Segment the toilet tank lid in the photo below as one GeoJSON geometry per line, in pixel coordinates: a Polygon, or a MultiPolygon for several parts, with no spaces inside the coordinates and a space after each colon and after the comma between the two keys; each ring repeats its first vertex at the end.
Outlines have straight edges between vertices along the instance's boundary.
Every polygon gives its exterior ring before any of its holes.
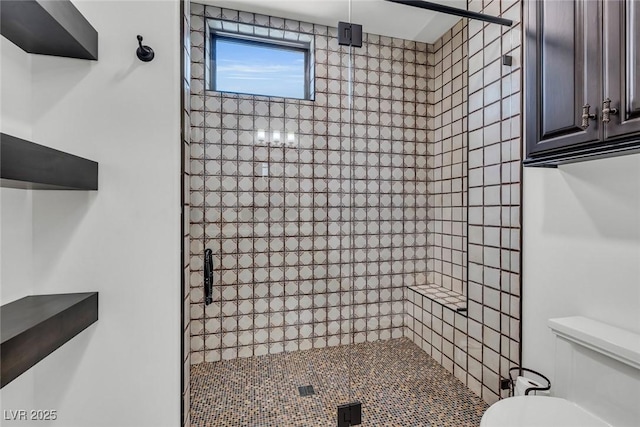
{"type": "Polygon", "coordinates": [[[550,319],[547,323],[554,333],[558,336],[605,355],[640,370],[640,334],[636,333],[595,320],[580,316],[550,319]]]}

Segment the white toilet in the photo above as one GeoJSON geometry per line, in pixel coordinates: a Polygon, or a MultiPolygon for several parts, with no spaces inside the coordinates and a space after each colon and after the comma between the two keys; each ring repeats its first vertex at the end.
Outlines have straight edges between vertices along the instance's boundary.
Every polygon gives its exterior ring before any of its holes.
{"type": "Polygon", "coordinates": [[[549,320],[549,326],[556,336],[555,353],[555,376],[552,386],[553,397],[531,395],[510,397],[493,404],[482,417],[480,427],[615,427],[640,426],[640,335],[584,317],[571,317],[549,320]]]}

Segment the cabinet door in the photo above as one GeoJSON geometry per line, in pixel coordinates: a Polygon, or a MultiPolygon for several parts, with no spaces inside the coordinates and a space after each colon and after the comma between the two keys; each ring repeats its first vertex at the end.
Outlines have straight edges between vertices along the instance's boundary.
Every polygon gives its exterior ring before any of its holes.
{"type": "Polygon", "coordinates": [[[606,0],[604,4],[604,29],[605,57],[604,61],[605,78],[604,99],[610,98],[611,102],[611,109],[616,108],[616,114],[610,114],[610,121],[604,126],[605,138],[610,139],[621,137],[627,138],[637,133],[640,138],[640,0],[606,0]]]}
{"type": "Polygon", "coordinates": [[[601,36],[601,2],[590,0],[555,0],[545,1],[529,0],[527,8],[526,37],[526,124],[527,152],[529,156],[597,141],[602,138],[601,125],[599,118],[601,98],[602,65],[601,36]],[[584,122],[589,126],[583,127],[583,108],[586,104],[590,106],[590,113],[597,116],[584,122]]]}

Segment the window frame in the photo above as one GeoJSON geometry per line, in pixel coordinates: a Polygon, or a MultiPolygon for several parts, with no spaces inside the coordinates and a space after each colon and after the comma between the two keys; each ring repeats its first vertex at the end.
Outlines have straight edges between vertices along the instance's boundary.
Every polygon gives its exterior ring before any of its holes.
{"type": "Polygon", "coordinates": [[[311,44],[308,42],[300,42],[285,40],[262,36],[257,36],[221,31],[212,31],[210,33],[210,51],[209,62],[210,60],[209,90],[224,93],[275,98],[306,100],[313,100],[313,95],[311,92],[311,79],[312,77],[310,59],[311,53],[311,44]],[[300,52],[304,54],[304,94],[302,98],[252,93],[245,93],[221,90],[217,88],[216,79],[216,63],[217,59],[216,44],[217,40],[228,40],[239,41],[245,44],[283,50],[300,52]]]}

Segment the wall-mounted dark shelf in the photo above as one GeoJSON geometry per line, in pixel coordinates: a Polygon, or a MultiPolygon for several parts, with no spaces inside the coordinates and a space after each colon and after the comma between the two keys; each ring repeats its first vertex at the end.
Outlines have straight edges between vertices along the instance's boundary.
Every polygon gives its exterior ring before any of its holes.
{"type": "Polygon", "coordinates": [[[98,292],[82,293],[28,296],[0,307],[1,327],[1,336],[0,361],[1,368],[0,387],[3,387],[36,364],[79,333],[98,320],[98,292]]]}
{"type": "Polygon", "coordinates": [[[58,0],[54,1],[40,0],[1,0],[0,5],[0,31],[2,35],[28,53],[94,60],[98,60],[98,33],[69,0],[58,0]]]}
{"type": "Polygon", "coordinates": [[[93,161],[14,137],[0,132],[0,174],[2,187],[26,189],[79,190],[98,190],[98,163],[93,161]]]}

